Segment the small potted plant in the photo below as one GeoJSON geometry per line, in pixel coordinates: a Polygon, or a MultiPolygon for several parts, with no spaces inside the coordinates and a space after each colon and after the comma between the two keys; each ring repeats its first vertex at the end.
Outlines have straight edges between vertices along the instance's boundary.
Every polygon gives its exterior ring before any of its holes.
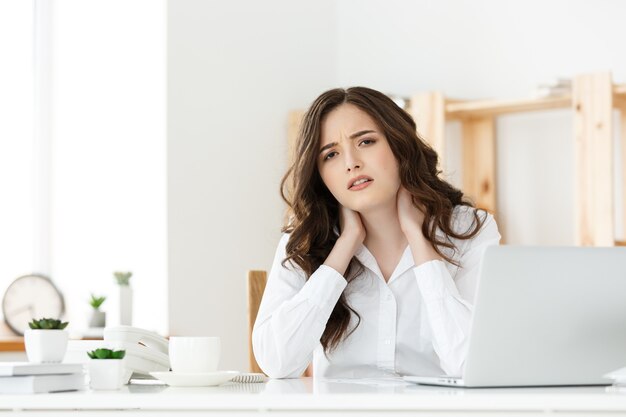
{"type": "Polygon", "coordinates": [[[29,327],[24,334],[24,340],[27,356],[29,361],[38,363],[49,362],[61,362],[65,355],[67,347],[68,337],[68,333],[65,329],[69,322],[61,322],[61,320],[49,318],[43,318],[41,319],[34,319],[29,323],[29,327]]]}
{"type": "Polygon", "coordinates": [[[95,390],[117,390],[122,387],[124,380],[124,362],[125,350],[120,350],[116,351],[106,348],[100,348],[86,353],[91,360],[89,362],[90,387],[95,390]]]}
{"type": "Polygon", "coordinates": [[[100,307],[107,298],[103,296],[99,297],[94,296],[96,295],[91,294],[91,298],[89,303],[93,309],[91,318],[89,324],[90,327],[94,328],[105,327],[106,321],[106,312],[100,311],[100,307]]]}
{"type": "Polygon", "coordinates": [[[115,280],[118,285],[119,293],[118,299],[119,303],[119,324],[124,325],[132,325],[132,289],[129,281],[132,276],[132,272],[128,271],[127,272],[117,271],[113,273],[115,280]]]}

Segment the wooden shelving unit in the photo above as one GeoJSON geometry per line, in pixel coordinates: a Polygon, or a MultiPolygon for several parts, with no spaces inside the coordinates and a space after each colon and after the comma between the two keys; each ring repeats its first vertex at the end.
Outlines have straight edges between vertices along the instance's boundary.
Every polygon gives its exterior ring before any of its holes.
{"type": "MultiPolygon", "coordinates": [[[[556,109],[572,109],[574,113],[574,128],[576,180],[576,244],[588,246],[626,246],[626,242],[616,242],[614,235],[615,218],[613,184],[613,108],[620,111],[621,159],[626,166],[626,85],[615,85],[609,72],[578,75],[572,79],[572,95],[544,98],[513,100],[457,100],[445,97],[441,92],[419,93],[411,98],[409,112],[417,123],[417,129],[421,136],[430,143],[439,154],[442,166],[445,171],[445,124],[449,121],[459,121],[462,125],[462,165],[463,179],[462,190],[480,207],[497,214],[496,197],[496,138],[495,121],[498,116],[511,114],[556,109]]],[[[289,118],[289,151],[291,156],[292,147],[303,112],[292,111],[289,118]]],[[[624,220],[624,236],[626,236],[626,167],[622,166],[623,202],[621,215],[624,220]]]]}
{"type": "MultiPolygon", "coordinates": [[[[462,124],[463,155],[462,159],[463,191],[475,201],[478,206],[497,214],[496,199],[496,143],[495,120],[500,115],[555,109],[572,109],[574,113],[574,134],[576,161],[576,241],[577,245],[600,246],[624,245],[624,242],[616,242],[614,237],[613,140],[612,110],[617,108],[621,114],[621,138],[622,148],[621,159],[626,164],[626,85],[615,85],[609,72],[577,75],[572,81],[572,94],[556,97],[516,100],[498,100],[464,101],[448,99],[440,92],[416,94],[411,100],[410,113],[416,121],[420,134],[434,147],[442,159],[445,153],[444,129],[446,121],[457,120],[462,124]]],[[[622,217],[626,226],[626,193],[625,188],[622,217]]],[[[622,186],[626,188],[626,169],[622,169],[622,186]]],[[[446,161],[441,159],[444,170],[446,161]]]]}

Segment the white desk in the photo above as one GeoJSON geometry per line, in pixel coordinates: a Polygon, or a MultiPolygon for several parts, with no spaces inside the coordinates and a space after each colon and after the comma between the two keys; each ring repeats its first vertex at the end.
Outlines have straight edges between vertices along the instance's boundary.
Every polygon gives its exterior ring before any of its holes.
{"type": "Polygon", "coordinates": [[[13,410],[12,415],[35,415],[56,416],[67,415],[68,411],[101,417],[118,414],[124,409],[124,416],[208,415],[246,416],[260,414],[345,416],[348,411],[358,412],[358,416],[391,415],[401,416],[418,414],[423,415],[537,415],[557,411],[561,416],[598,414],[626,415],[626,392],[620,392],[610,387],[467,389],[430,387],[413,385],[377,385],[358,380],[347,382],[319,379],[304,378],[292,380],[274,380],[261,384],[229,384],[218,387],[194,388],[179,388],[150,385],[129,385],[118,391],[90,391],[29,395],[0,395],[0,414],[13,410]]]}

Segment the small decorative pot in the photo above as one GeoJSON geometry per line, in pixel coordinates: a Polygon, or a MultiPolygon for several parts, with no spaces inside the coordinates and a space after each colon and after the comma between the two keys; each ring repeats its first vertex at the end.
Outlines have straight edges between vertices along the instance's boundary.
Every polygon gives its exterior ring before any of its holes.
{"type": "Polygon", "coordinates": [[[89,327],[94,328],[101,328],[105,327],[106,323],[106,312],[105,312],[98,310],[93,310],[92,313],[89,323],[89,327]]]}
{"type": "Polygon", "coordinates": [[[132,325],[132,299],[133,293],[132,288],[128,285],[119,285],[119,321],[121,325],[132,325]]]}
{"type": "Polygon", "coordinates": [[[124,359],[90,359],[89,364],[90,387],[94,390],[119,390],[124,383],[124,379],[125,363],[124,359]]]}
{"type": "Polygon", "coordinates": [[[38,329],[27,329],[24,335],[25,348],[29,362],[41,363],[46,362],[57,363],[62,361],[66,352],[68,340],[68,333],[66,330],[38,329]]]}

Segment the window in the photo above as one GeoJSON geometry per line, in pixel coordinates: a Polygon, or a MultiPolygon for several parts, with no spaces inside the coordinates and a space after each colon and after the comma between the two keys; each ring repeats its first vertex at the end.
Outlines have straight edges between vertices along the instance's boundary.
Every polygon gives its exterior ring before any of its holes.
{"type": "Polygon", "coordinates": [[[0,283],[3,290],[12,279],[23,273],[40,272],[50,276],[64,294],[70,331],[79,332],[87,326],[90,293],[109,297],[102,307],[110,320],[115,318],[115,285],[113,271],[129,270],[134,273],[131,283],[134,290],[134,325],[167,333],[166,229],[165,52],[165,1],[133,0],[98,2],[67,0],[61,2],[12,0],[0,3],[0,43],[3,47],[0,80],[0,101],[0,189],[3,195],[0,211],[0,283]]]}
{"type": "Polygon", "coordinates": [[[0,295],[4,294],[4,290],[12,280],[20,275],[32,272],[35,267],[36,257],[36,233],[34,227],[37,214],[35,189],[36,185],[34,127],[34,56],[33,52],[34,40],[34,2],[13,0],[0,2],[0,92],[0,174],[0,272],[0,295]]]}

